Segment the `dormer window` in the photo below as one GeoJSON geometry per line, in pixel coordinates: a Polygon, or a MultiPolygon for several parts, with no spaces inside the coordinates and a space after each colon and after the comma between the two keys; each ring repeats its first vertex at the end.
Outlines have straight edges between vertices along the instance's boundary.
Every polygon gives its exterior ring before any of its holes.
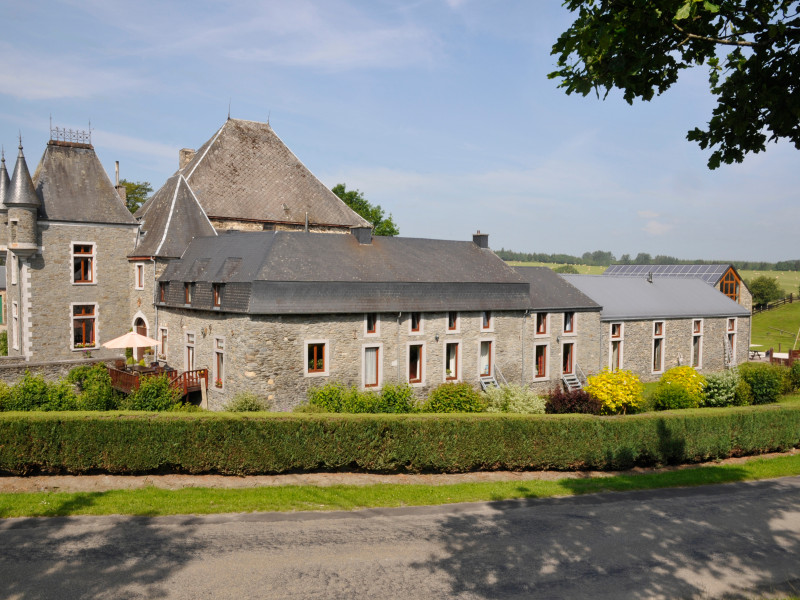
{"type": "Polygon", "coordinates": [[[194,283],[185,282],[184,285],[184,304],[189,305],[192,303],[193,294],[194,290],[194,283]]]}
{"type": "Polygon", "coordinates": [[[164,303],[166,300],[167,283],[165,282],[159,282],[159,302],[164,303]]]}
{"type": "Polygon", "coordinates": [[[91,284],[95,282],[94,272],[95,262],[95,245],[92,243],[74,243],[72,247],[73,253],[73,257],[72,261],[73,265],[73,283],[78,284],[91,284]]]}
{"type": "Polygon", "coordinates": [[[379,323],[378,314],[373,312],[365,314],[365,331],[366,335],[377,335],[378,331],[379,323]]]}
{"type": "Polygon", "coordinates": [[[458,331],[459,327],[458,318],[458,311],[449,311],[447,314],[447,332],[454,332],[458,331]]]}
{"type": "Polygon", "coordinates": [[[214,308],[221,308],[222,284],[212,284],[213,304],[214,308]]]}
{"type": "Polygon", "coordinates": [[[144,263],[136,263],[135,266],[135,290],[144,290],[144,263]]]}
{"type": "Polygon", "coordinates": [[[481,319],[481,329],[484,331],[488,331],[492,329],[492,315],[491,311],[483,311],[481,319]]]}

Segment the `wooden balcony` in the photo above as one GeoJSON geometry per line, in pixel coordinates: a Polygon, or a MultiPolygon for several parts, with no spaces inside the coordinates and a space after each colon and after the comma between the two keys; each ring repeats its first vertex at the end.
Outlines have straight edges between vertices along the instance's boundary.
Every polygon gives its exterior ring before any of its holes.
{"type": "Polygon", "coordinates": [[[208,388],[208,369],[201,369],[184,372],[179,372],[169,367],[146,367],[132,366],[131,368],[123,369],[108,367],[111,383],[113,388],[124,393],[128,394],[139,389],[141,378],[150,376],[167,375],[170,385],[181,390],[182,395],[208,388]]]}

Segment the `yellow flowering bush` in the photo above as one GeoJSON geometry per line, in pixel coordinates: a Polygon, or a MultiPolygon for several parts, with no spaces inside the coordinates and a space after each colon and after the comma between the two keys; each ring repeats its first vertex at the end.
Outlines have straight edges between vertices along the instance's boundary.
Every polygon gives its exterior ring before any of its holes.
{"type": "Polygon", "coordinates": [[[666,371],[662,376],[659,382],[659,388],[674,387],[678,387],[684,389],[687,393],[693,407],[700,406],[704,399],[704,390],[706,386],[706,379],[691,366],[677,366],[666,371]]]}
{"type": "Polygon", "coordinates": [[[630,412],[636,412],[641,406],[643,402],[643,385],[637,376],[630,371],[626,370],[611,371],[605,368],[599,374],[588,377],[585,389],[590,395],[598,399],[602,404],[602,414],[624,414],[630,412]]]}

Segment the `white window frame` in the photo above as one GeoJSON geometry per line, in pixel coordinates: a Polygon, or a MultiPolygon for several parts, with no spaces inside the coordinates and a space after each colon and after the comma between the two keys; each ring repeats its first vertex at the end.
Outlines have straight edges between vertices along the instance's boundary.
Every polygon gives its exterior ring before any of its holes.
{"type": "Polygon", "coordinates": [[[167,352],[169,343],[169,331],[167,326],[159,326],[159,337],[158,339],[160,343],[158,347],[158,358],[166,360],[167,356],[167,352]],[[166,346],[163,342],[165,338],[167,342],[166,346]]]}
{"type": "Polygon", "coordinates": [[[145,263],[134,263],[134,289],[139,290],[144,290],[145,288],[144,282],[145,278],[145,263]],[[139,277],[141,272],[141,278],[139,277]]]}
{"type": "Polygon", "coordinates": [[[551,332],[550,324],[550,313],[544,312],[538,312],[534,314],[534,338],[542,338],[549,337],[551,332]],[[544,314],[545,329],[545,333],[538,333],[538,317],[540,314],[544,314]]]}
{"type": "Polygon", "coordinates": [[[213,339],[213,352],[214,360],[212,368],[213,368],[213,375],[214,387],[221,390],[225,390],[225,372],[227,369],[227,359],[225,346],[226,340],[224,336],[215,336],[213,339]],[[220,354],[222,357],[223,364],[222,375],[218,371],[218,366],[219,362],[218,357],[220,354]],[[217,387],[216,383],[219,379],[221,385],[217,387]]]}
{"type": "Polygon", "coordinates": [[[384,358],[383,347],[383,343],[378,342],[376,343],[368,343],[362,345],[361,358],[361,385],[362,389],[373,390],[380,390],[383,384],[383,364],[384,358]],[[369,349],[377,349],[378,353],[377,368],[377,383],[374,385],[366,386],[366,351],[369,349]]]}
{"type": "MultiPolygon", "coordinates": [[[[12,301],[12,348],[15,350],[19,350],[19,336],[20,338],[19,329],[19,306],[17,301],[12,301]]],[[[70,317],[70,328],[72,327],[72,322],[70,317]]],[[[72,331],[70,330],[70,335],[72,335],[72,331]]]]}
{"type": "Polygon", "coordinates": [[[189,371],[196,370],[197,356],[197,335],[195,331],[186,331],[184,335],[184,343],[183,351],[184,371],[189,371]],[[190,346],[193,350],[192,355],[194,364],[190,366],[188,358],[189,353],[188,349],[190,346]],[[193,336],[191,342],[189,336],[193,336]]]}
{"type": "Polygon", "coordinates": [[[442,381],[456,383],[462,381],[463,344],[461,339],[448,339],[444,344],[443,349],[444,353],[442,363],[442,381]],[[447,373],[447,347],[452,344],[457,345],[456,368],[456,378],[448,378],[447,373]]]}
{"type": "Polygon", "coordinates": [[[18,282],[18,273],[19,263],[17,255],[15,253],[11,253],[12,262],[11,267],[12,267],[11,272],[11,284],[15,286],[18,282]]]}
{"type": "Polygon", "coordinates": [[[481,347],[482,343],[487,342],[491,343],[490,349],[489,362],[490,372],[488,376],[494,376],[495,368],[495,350],[496,346],[495,337],[490,338],[480,338],[477,342],[477,373],[478,377],[483,377],[481,370],[481,347]]]}
{"type": "Polygon", "coordinates": [[[533,366],[532,377],[534,381],[545,381],[550,379],[550,354],[551,350],[549,342],[534,342],[533,361],[533,366]],[[545,347],[545,361],[544,376],[537,376],[536,349],[539,347],[545,347]]]}
{"type": "Polygon", "coordinates": [[[489,310],[490,311],[481,311],[479,318],[479,328],[481,332],[494,332],[495,316],[494,312],[489,310]],[[484,327],[484,316],[487,312],[489,315],[489,323],[487,327],[484,327]]]}
{"type": "Polygon", "coordinates": [[[426,342],[414,340],[406,343],[406,359],[405,380],[408,385],[412,387],[424,387],[426,380],[426,342]],[[410,346],[421,346],[420,367],[420,381],[412,383],[409,379],[410,366],[411,362],[410,357],[410,346]]]}
{"type": "Polygon", "coordinates": [[[310,339],[305,341],[304,339],[302,360],[304,375],[306,377],[326,377],[330,375],[331,353],[331,346],[328,339],[310,339]],[[315,344],[324,344],[324,370],[320,372],[309,372],[308,365],[308,347],[315,344]]]}
{"type": "Polygon", "coordinates": [[[651,331],[652,335],[651,350],[651,356],[650,365],[652,374],[662,373],[664,372],[666,340],[665,342],[666,322],[663,320],[657,320],[652,322],[652,327],[651,331]],[[659,370],[654,368],[656,342],[657,338],[661,340],[661,352],[660,354],[661,362],[659,370]],[[661,325],[661,335],[656,335],[656,326],[659,322],[661,325]]]}
{"type": "Polygon", "coordinates": [[[70,338],[70,347],[71,351],[75,351],[94,350],[99,348],[99,305],[95,302],[72,302],[69,309],[70,311],[69,326],[70,338]],[[94,313],[92,317],[94,320],[94,335],[95,345],[91,347],[75,347],[74,342],[74,322],[75,318],[85,318],[83,317],[75,317],[73,313],[75,306],[94,306],[94,313]]]}
{"type": "Polygon", "coordinates": [[[460,334],[461,316],[459,311],[447,311],[445,314],[445,330],[446,334],[460,334]],[[452,329],[449,328],[449,316],[450,312],[455,313],[455,327],[452,329]]]}
{"type": "Polygon", "coordinates": [[[424,334],[424,313],[419,311],[413,311],[409,313],[408,324],[408,335],[420,335],[424,334]],[[419,330],[415,332],[412,328],[412,317],[413,313],[419,314],[419,330]]]}
{"type": "Polygon", "coordinates": [[[71,255],[71,259],[69,264],[70,272],[70,278],[72,285],[83,286],[97,285],[97,246],[96,242],[84,241],[71,241],[70,247],[71,255]],[[76,256],[86,257],[91,256],[91,282],[76,282],[74,279],[74,262],[76,256]],[[83,254],[79,255],[75,254],[75,245],[89,245],[92,247],[92,251],[90,255],[83,254]]]}
{"type": "Polygon", "coordinates": [[[704,324],[704,320],[701,318],[692,320],[692,336],[690,352],[691,360],[690,365],[697,369],[702,369],[703,363],[703,346],[704,324]],[[697,362],[697,366],[694,366],[694,344],[695,338],[699,338],[698,349],[699,355],[699,359],[697,362]],[[695,321],[700,323],[700,328],[699,332],[695,333],[694,328],[695,321]]]}
{"type": "Polygon", "coordinates": [[[380,328],[381,322],[380,313],[373,311],[364,314],[364,336],[367,337],[372,337],[372,338],[380,336],[380,328]],[[368,318],[370,314],[375,314],[375,332],[369,332],[368,327],[368,318]]]}
{"type": "Polygon", "coordinates": [[[609,335],[608,358],[608,366],[609,370],[613,370],[613,342],[619,342],[619,365],[618,369],[620,370],[624,369],[624,343],[625,331],[624,322],[614,322],[609,324],[609,335]],[[620,334],[617,338],[612,335],[614,325],[619,325],[620,329],[620,334]]]}

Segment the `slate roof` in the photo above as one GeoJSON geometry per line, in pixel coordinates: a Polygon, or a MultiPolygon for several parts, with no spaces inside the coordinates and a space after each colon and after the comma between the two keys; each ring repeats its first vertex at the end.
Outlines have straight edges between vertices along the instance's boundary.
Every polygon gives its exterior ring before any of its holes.
{"type": "Polygon", "coordinates": [[[694,278],[685,278],[654,277],[652,283],[643,278],[623,277],[615,277],[604,275],[562,275],[563,278],[602,306],[601,321],[613,321],[717,317],[740,317],[751,316],[749,311],[700,279],[694,278]]]}
{"type": "Polygon", "coordinates": [[[93,148],[87,144],[75,144],[67,142],[50,141],[36,170],[33,179],[36,193],[41,201],[38,218],[51,221],[62,221],[92,223],[125,224],[136,225],[135,220],[123,202],[102,166],[93,148]]]}
{"type": "Polygon", "coordinates": [[[129,256],[155,256],[165,258],[179,258],[194,237],[215,236],[216,232],[182,174],[177,174],[170,178],[148,201],[149,206],[140,222],[141,226],[135,249],[129,256]]]}
{"type": "Polygon", "coordinates": [[[652,273],[653,277],[698,278],[711,285],[716,285],[722,277],[732,265],[728,264],[698,265],[634,265],[618,264],[609,266],[602,275],[606,276],[647,278],[648,274],[652,273]]]}
{"type": "Polygon", "coordinates": [[[30,175],[24,155],[22,146],[20,141],[19,151],[13,175],[11,179],[11,184],[5,200],[6,207],[13,205],[37,207],[40,206],[40,200],[37,195],[32,181],[30,175]]]}
{"type": "Polygon", "coordinates": [[[11,182],[6,167],[4,153],[0,154],[0,212],[4,212],[8,210],[5,204],[7,197],[10,192],[11,182]]]}
{"type": "Polygon", "coordinates": [[[556,312],[567,310],[576,311],[600,311],[600,306],[585,294],[561,277],[551,269],[546,267],[513,267],[516,272],[526,281],[530,283],[530,308],[535,311],[556,312]]]}
{"type": "MultiPolygon", "coordinates": [[[[274,132],[269,124],[229,118],[212,138],[200,147],[193,158],[179,173],[184,176],[209,218],[226,218],[304,224],[307,212],[310,224],[347,227],[369,225],[366,221],[347,206],[311,173],[274,132]]],[[[142,217],[150,209],[146,204],[140,211],[142,217]]]]}
{"type": "MultiPolygon", "coordinates": [[[[285,314],[463,310],[525,310],[530,303],[529,285],[490,250],[480,248],[472,242],[403,238],[375,237],[371,244],[360,244],[354,235],[277,231],[273,232],[229,232],[214,238],[198,238],[191,243],[180,260],[171,262],[159,281],[194,282],[200,287],[216,282],[247,291],[244,300],[238,291],[238,305],[226,304],[224,293],[222,309],[257,314],[285,314]]],[[[171,295],[166,304],[182,305],[182,284],[179,294],[171,295]]]]}

